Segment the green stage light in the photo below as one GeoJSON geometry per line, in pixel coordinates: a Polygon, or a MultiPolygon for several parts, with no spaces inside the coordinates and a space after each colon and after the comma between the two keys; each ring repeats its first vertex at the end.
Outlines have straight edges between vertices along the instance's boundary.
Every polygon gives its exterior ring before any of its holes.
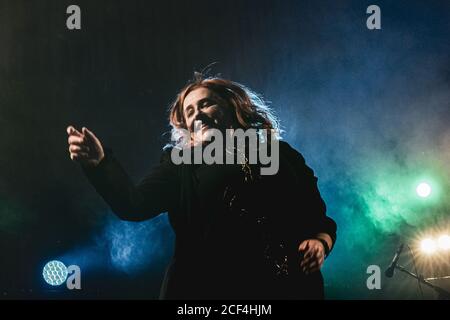
{"type": "Polygon", "coordinates": [[[422,198],[426,198],[430,196],[432,191],[430,184],[429,184],[425,182],[420,182],[416,188],[416,192],[418,196],[422,198]]]}

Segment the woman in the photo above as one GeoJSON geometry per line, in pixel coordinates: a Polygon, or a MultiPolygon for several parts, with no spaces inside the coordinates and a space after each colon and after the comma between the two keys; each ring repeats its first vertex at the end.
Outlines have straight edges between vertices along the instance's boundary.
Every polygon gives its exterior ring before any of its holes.
{"type": "MultiPolygon", "coordinates": [[[[275,138],[279,130],[278,122],[264,101],[246,87],[226,79],[199,77],[183,88],[170,108],[170,120],[173,144],[164,150],[159,164],[136,186],[132,182],[110,149],[104,148],[98,138],[85,127],[80,132],[71,126],[67,127],[70,157],[81,165],[91,183],[119,217],[125,220],[142,221],[154,217],[163,212],[168,212],[170,222],[176,234],[175,253],[166,273],[161,292],[161,299],[224,299],[235,298],[264,299],[320,299],[324,297],[322,277],[320,271],[325,258],[334,245],[336,237],[336,223],[326,215],[326,209],[317,187],[317,179],[300,154],[283,141],[279,141],[279,171],[273,175],[261,175],[257,169],[259,165],[247,162],[236,164],[174,164],[171,151],[176,148],[186,151],[206,145],[212,129],[225,133],[230,129],[244,129],[269,130],[275,138]]],[[[244,152],[236,148],[232,152],[244,152]]]]}

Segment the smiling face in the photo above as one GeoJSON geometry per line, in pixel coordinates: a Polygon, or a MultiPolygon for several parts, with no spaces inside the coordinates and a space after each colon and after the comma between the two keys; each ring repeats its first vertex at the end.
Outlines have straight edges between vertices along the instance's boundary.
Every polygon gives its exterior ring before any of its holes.
{"type": "Polygon", "coordinates": [[[233,115],[230,109],[225,105],[224,101],[214,94],[214,92],[207,88],[201,87],[191,91],[185,98],[183,104],[183,114],[187,128],[191,134],[192,142],[196,144],[207,140],[210,135],[209,129],[217,129],[223,131],[228,128],[233,128],[234,127],[233,115]],[[194,130],[194,126],[198,120],[202,122],[201,130],[194,130]]]}

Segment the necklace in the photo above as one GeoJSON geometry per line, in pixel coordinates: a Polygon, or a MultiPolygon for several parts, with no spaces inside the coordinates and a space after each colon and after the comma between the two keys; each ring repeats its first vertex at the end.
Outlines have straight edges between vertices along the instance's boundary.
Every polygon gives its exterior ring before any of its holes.
{"type": "Polygon", "coordinates": [[[228,149],[225,149],[228,154],[237,155],[238,161],[239,162],[240,162],[241,169],[244,174],[244,182],[253,182],[255,179],[253,175],[252,168],[251,168],[249,160],[245,153],[245,151],[243,151],[235,147],[233,147],[233,152],[228,149]],[[244,161],[239,161],[239,160],[243,160],[244,161]]]}

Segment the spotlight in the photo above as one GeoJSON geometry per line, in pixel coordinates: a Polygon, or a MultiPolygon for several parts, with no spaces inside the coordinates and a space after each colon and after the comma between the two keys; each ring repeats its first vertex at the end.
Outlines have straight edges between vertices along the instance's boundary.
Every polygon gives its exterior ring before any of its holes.
{"type": "Polygon", "coordinates": [[[417,194],[419,197],[426,198],[430,196],[432,189],[431,191],[431,186],[427,183],[425,182],[423,182],[419,184],[416,189],[417,194]]]}
{"type": "Polygon", "coordinates": [[[43,277],[45,281],[49,284],[53,286],[58,286],[62,284],[66,281],[68,274],[67,268],[62,262],[55,260],[49,262],[44,266],[43,271],[43,277]]]}
{"type": "Polygon", "coordinates": [[[436,251],[437,247],[436,242],[432,239],[428,238],[421,241],[421,249],[424,253],[428,254],[432,254],[436,251]]]}
{"type": "Polygon", "coordinates": [[[450,236],[448,235],[441,235],[438,240],[438,245],[441,250],[449,250],[450,248],[450,236]]]}

